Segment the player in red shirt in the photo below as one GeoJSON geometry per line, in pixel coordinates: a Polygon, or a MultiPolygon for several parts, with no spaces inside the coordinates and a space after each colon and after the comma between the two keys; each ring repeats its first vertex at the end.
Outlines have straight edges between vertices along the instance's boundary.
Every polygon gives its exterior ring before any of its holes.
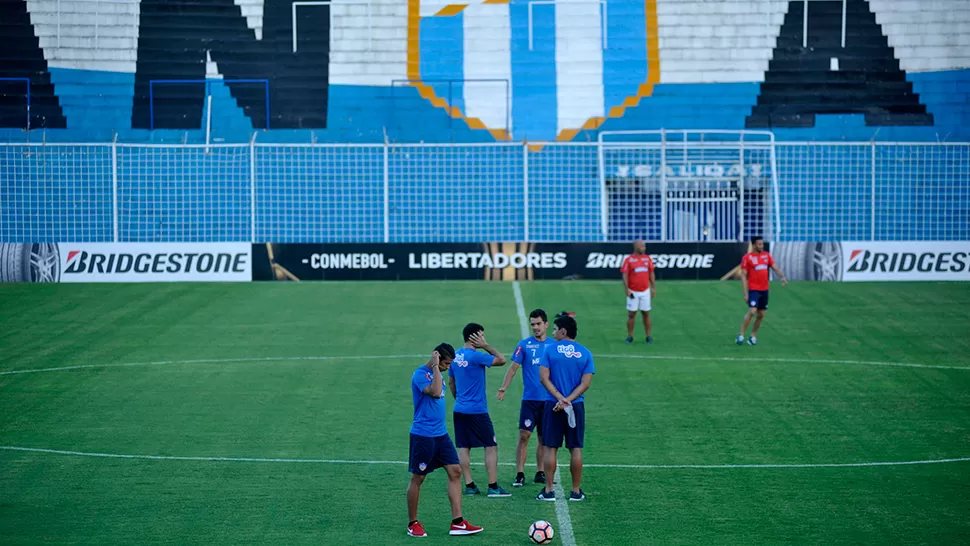
{"type": "Polygon", "coordinates": [[[769,282],[769,268],[774,271],[781,280],[783,286],[787,284],[787,278],[776,265],[769,252],[765,251],[763,237],[753,237],[752,241],[753,251],[743,256],[741,264],[741,281],[745,302],[750,306],[745,316],[736,342],[739,346],[744,343],[744,335],[752,319],[755,318],[754,325],[747,343],[752,346],[757,344],[756,336],[768,306],[769,282]]]}
{"type": "Polygon", "coordinates": [[[621,268],[627,299],[626,307],[628,312],[627,326],[628,336],[625,340],[627,344],[633,343],[633,333],[637,311],[642,313],[646,336],[646,343],[652,344],[652,321],[650,316],[651,300],[655,295],[655,273],[653,261],[646,251],[645,243],[641,239],[633,242],[634,252],[625,259],[621,268]]]}

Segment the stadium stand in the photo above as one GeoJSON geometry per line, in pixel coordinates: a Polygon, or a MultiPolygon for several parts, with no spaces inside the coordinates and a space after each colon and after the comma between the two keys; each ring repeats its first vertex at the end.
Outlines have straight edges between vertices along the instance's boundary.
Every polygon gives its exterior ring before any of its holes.
{"type": "MultiPolygon", "coordinates": [[[[772,128],[780,140],[949,140],[970,136],[970,5],[962,1],[846,0],[846,47],[841,47],[842,0],[725,0],[604,0],[597,2],[510,1],[451,4],[446,0],[339,0],[333,3],[254,0],[199,2],[191,0],[2,0],[0,78],[30,78],[31,129],[48,129],[46,140],[95,141],[165,142],[200,142],[205,125],[205,96],[212,96],[211,132],[224,142],[247,142],[251,131],[270,128],[260,141],[299,142],[488,142],[498,140],[593,140],[601,130],[772,128]],[[148,83],[167,79],[208,81],[182,84],[148,83]]],[[[23,141],[26,124],[26,83],[21,79],[0,80],[2,141],[23,141]]]]}

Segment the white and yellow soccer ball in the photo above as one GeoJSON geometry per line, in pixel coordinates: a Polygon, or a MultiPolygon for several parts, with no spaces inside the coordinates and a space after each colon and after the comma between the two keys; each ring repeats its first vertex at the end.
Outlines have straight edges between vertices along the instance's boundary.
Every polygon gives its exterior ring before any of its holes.
{"type": "Polygon", "coordinates": [[[529,528],[529,538],[536,544],[548,544],[552,541],[554,534],[553,528],[549,522],[542,520],[540,520],[533,523],[529,528]]]}

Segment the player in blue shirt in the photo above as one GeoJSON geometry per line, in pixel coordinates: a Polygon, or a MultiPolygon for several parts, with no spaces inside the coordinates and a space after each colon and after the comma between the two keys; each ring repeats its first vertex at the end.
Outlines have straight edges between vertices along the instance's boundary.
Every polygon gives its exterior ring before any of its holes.
{"type": "Polygon", "coordinates": [[[407,491],[407,505],[409,517],[407,532],[409,536],[426,537],[427,533],[417,518],[420,488],[427,474],[443,466],[448,474],[448,492],[453,518],[449,535],[469,535],[481,532],[482,528],[473,525],[462,517],[461,500],[461,472],[457,453],[447,432],[445,421],[446,415],[445,394],[441,370],[447,370],[455,357],[455,350],[450,344],[442,343],[436,347],[428,362],[416,369],[412,375],[411,384],[414,413],[410,434],[409,470],[412,475],[407,491]]]}
{"type": "Polygon", "coordinates": [[[470,448],[485,447],[485,464],[488,476],[488,497],[508,497],[510,493],[497,484],[497,468],[498,462],[497,443],[492,422],[488,413],[485,374],[488,367],[505,365],[506,358],[486,342],[484,336],[484,327],[471,322],[463,328],[464,346],[456,351],[456,357],[449,371],[449,387],[456,400],[453,412],[456,444],[458,448],[461,468],[465,481],[465,494],[472,495],[481,493],[471,477],[470,448]],[[480,353],[477,349],[484,349],[488,354],[480,353]]]}
{"type": "Polygon", "coordinates": [[[569,501],[581,501],[585,499],[581,486],[583,461],[582,456],[585,423],[584,396],[595,373],[593,357],[587,348],[575,342],[578,328],[575,318],[561,315],[554,319],[554,336],[556,343],[547,347],[540,360],[540,379],[547,392],[543,415],[542,442],[546,448],[544,466],[546,474],[546,484],[544,490],[538,494],[537,500],[555,501],[553,482],[556,470],[558,449],[563,446],[563,438],[571,454],[570,470],[573,481],[569,501]]]}
{"type": "Polygon", "coordinates": [[[500,401],[504,399],[505,392],[513,379],[519,366],[522,366],[524,386],[519,417],[519,433],[516,450],[517,474],[513,483],[513,487],[520,487],[525,485],[524,467],[530,438],[533,430],[537,431],[536,459],[537,471],[533,483],[544,484],[546,480],[543,470],[544,448],[542,444],[541,426],[544,403],[547,393],[539,378],[539,362],[544,348],[555,341],[547,336],[548,322],[547,315],[543,309],[535,309],[528,316],[533,335],[519,342],[515,349],[511,358],[512,362],[497,396],[500,401]]]}

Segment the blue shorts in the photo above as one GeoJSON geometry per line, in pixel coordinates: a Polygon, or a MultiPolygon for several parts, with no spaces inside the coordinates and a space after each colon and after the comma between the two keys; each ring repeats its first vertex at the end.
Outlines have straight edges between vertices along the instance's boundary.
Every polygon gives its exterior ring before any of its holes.
{"type": "Polygon", "coordinates": [[[537,428],[541,436],[542,430],[541,424],[544,410],[544,401],[522,400],[521,405],[519,419],[519,429],[531,432],[537,428]]]}
{"type": "Polygon", "coordinates": [[[568,418],[565,411],[553,412],[556,402],[546,401],[544,405],[544,409],[541,433],[543,446],[554,448],[562,448],[564,437],[566,447],[570,449],[583,447],[585,424],[584,402],[576,402],[572,404],[576,420],[576,428],[570,428],[568,424],[568,418]]]}
{"type": "Polygon", "coordinates": [[[447,465],[458,465],[459,461],[457,451],[448,434],[436,437],[427,437],[414,434],[410,434],[409,472],[413,474],[425,475],[447,465]]]}
{"type": "Polygon", "coordinates": [[[497,443],[492,422],[487,413],[477,414],[468,414],[453,412],[453,418],[455,433],[455,443],[458,448],[466,448],[489,447],[496,446],[497,443]]]}
{"type": "Polygon", "coordinates": [[[768,306],[769,292],[766,290],[749,290],[748,301],[749,308],[756,308],[759,310],[766,310],[768,306]]]}

